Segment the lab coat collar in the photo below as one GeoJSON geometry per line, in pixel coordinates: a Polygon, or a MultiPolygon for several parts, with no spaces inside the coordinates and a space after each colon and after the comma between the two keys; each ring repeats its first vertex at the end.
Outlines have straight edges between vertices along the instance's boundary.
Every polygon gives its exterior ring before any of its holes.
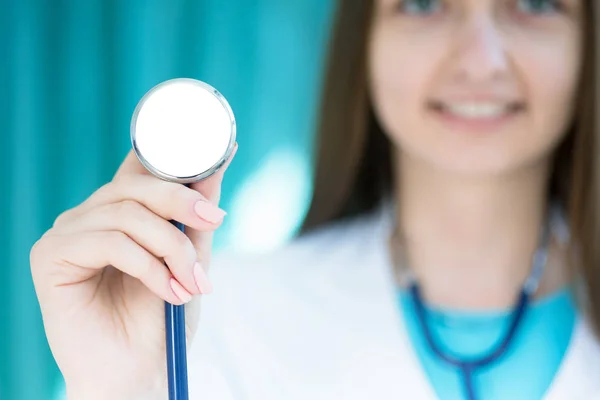
{"type": "MultiPolygon", "coordinates": [[[[431,400],[437,398],[422,368],[410,342],[397,301],[397,289],[392,268],[392,261],[389,255],[388,240],[394,225],[395,216],[393,202],[389,200],[385,200],[379,210],[373,214],[375,232],[370,235],[368,257],[360,264],[365,267],[353,278],[363,283],[365,301],[371,300],[365,322],[378,331],[372,337],[380,337],[388,350],[386,357],[389,372],[388,381],[396,384],[387,385],[386,398],[404,398],[409,393],[411,400],[431,400]]],[[[561,366],[544,400],[600,400],[600,348],[586,317],[582,315],[578,319],[572,336],[571,343],[566,353],[561,366]]],[[[568,236],[568,228],[559,208],[554,208],[559,217],[557,221],[560,225],[561,232],[568,236]]]]}

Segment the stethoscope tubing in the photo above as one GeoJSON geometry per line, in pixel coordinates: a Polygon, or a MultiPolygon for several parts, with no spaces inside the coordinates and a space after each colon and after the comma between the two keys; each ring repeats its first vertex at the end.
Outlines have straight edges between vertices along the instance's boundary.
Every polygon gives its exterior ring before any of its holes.
{"type": "Polygon", "coordinates": [[[477,358],[463,360],[442,350],[436,341],[428,324],[425,305],[418,283],[413,276],[409,285],[409,291],[421,331],[431,352],[441,361],[461,371],[465,396],[467,400],[477,400],[475,385],[473,381],[475,371],[489,366],[505,355],[514,339],[529,306],[531,299],[537,290],[548,259],[548,252],[551,238],[560,225],[558,221],[559,214],[551,207],[550,213],[542,230],[538,247],[533,255],[531,271],[520,292],[512,312],[510,324],[502,339],[486,354],[477,358]]]}
{"type": "MultiPolygon", "coordinates": [[[[188,381],[187,367],[186,338],[185,305],[174,305],[165,301],[165,322],[166,344],[166,357],[168,384],[169,400],[188,400],[188,381]]],[[[184,225],[175,221],[170,222],[184,233],[184,225]]]]}
{"type": "Polygon", "coordinates": [[[501,341],[488,353],[484,356],[469,360],[463,360],[443,351],[437,343],[430,329],[426,320],[426,311],[419,287],[416,283],[412,283],[410,287],[411,296],[421,331],[430,349],[435,355],[440,360],[447,364],[460,370],[463,378],[463,389],[467,400],[477,400],[473,379],[474,371],[491,365],[507,353],[510,345],[512,343],[530,302],[530,295],[524,290],[521,291],[520,295],[511,317],[511,321],[508,329],[501,341]]]}

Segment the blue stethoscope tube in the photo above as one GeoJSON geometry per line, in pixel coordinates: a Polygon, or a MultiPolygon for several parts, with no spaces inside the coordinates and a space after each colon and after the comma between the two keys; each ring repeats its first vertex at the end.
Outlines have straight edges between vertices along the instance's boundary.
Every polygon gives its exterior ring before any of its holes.
{"type": "Polygon", "coordinates": [[[463,360],[442,350],[436,341],[427,322],[426,310],[418,283],[413,278],[409,286],[409,290],[419,326],[429,348],[438,359],[448,365],[457,368],[461,371],[466,400],[477,400],[477,398],[473,376],[477,369],[488,367],[506,354],[516,334],[530,303],[530,299],[536,292],[548,259],[548,250],[553,232],[560,238],[560,232],[554,232],[560,228],[559,216],[555,209],[551,207],[550,214],[545,223],[541,233],[538,247],[532,259],[532,266],[529,276],[524,284],[511,314],[511,322],[502,340],[485,355],[475,359],[463,360]]]}
{"type": "Polygon", "coordinates": [[[489,366],[500,359],[507,351],[514,338],[518,328],[528,307],[530,300],[530,295],[524,290],[521,291],[517,304],[512,313],[512,319],[509,328],[504,337],[489,353],[479,358],[470,360],[462,360],[454,356],[443,351],[436,342],[426,320],[426,310],[420,293],[420,289],[415,282],[410,286],[410,291],[419,324],[429,347],[438,359],[453,367],[460,369],[463,380],[463,386],[467,400],[477,400],[476,392],[473,381],[473,375],[476,370],[489,366]]]}
{"type": "MultiPolygon", "coordinates": [[[[168,384],[169,400],[188,400],[188,382],[187,369],[186,338],[185,305],[174,305],[165,301],[165,321],[166,343],[166,353],[168,384]]],[[[176,221],[171,221],[171,223],[184,233],[184,225],[176,221]]]]}

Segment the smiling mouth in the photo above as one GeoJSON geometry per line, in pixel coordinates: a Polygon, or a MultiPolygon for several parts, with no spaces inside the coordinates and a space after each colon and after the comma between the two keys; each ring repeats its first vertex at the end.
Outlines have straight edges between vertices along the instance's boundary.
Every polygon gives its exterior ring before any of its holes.
{"type": "Polygon", "coordinates": [[[526,110],[524,102],[509,102],[475,101],[449,102],[433,101],[429,103],[428,108],[442,115],[463,120],[493,120],[502,119],[526,110]]]}

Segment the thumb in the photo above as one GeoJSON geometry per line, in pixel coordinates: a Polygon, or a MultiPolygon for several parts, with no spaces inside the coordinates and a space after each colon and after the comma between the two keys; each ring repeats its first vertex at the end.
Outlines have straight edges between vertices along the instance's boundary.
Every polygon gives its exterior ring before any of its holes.
{"type": "MultiPolygon", "coordinates": [[[[238,144],[236,143],[232,152],[229,158],[221,168],[214,174],[205,180],[191,184],[190,188],[198,191],[214,205],[218,205],[221,193],[221,186],[224,175],[238,149],[238,144]]],[[[195,230],[190,228],[186,228],[186,233],[194,245],[197,251],[198,257],[204,270],[208,272],[208,267],[210,263],[213,232],[204,232],[195,230]]]]}
{"type": "Polygon", "coordinates": [[[209,177],[201,181],[190,184],[190,188],[191,188],[199,192],[214,205],[218,205],[221,193],[221,187],[224,175],[234,157],[237,152],[238,146],[237,142],[236,142],[230,156],[219,170],[209,177]]]}

